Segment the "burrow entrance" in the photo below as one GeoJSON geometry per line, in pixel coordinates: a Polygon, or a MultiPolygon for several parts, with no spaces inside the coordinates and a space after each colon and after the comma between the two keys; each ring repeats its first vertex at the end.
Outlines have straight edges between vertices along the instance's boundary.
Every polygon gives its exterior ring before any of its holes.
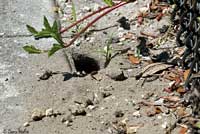
{"type": "Polygon", "coordinates": [[[95,59],[84,54],[82,54],[74,53],[72,56],[75,66],[76,70],[77,71],[81,73],[84,73],[89,74],[95,71],[99,71],[100,69],[99,62],[95,59]]]}

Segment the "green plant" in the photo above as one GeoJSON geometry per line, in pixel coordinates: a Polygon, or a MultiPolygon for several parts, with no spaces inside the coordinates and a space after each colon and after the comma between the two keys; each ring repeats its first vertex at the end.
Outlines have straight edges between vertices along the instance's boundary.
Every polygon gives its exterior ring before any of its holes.
{"type": "Polygon", "coordinates": [[[48,38],[52,38],[56,40],[58,42],[55,44],[53,44],[52,48],[49,50],[41,50],[31,45],[32,46],[25,46],[23,47],[25,51],[26,51],[31,54],[36,54],[45,53],[47,52],[49,57],[50,56],[54,54],[54,53],[60,49],[64,48],[64,42],[62,40],[61,36],[59,32],[58,25],[56,21],[55,20],[53,24],[51,27],[46,17],[44,15],[44,28],[40,31],[38,31],[34,28],[29,25],[27,25],[27,28],[29,31],[35,38],[35,39],[48,38]]]}
{"type": "Polygon", "coordinates": [[[72,16],[74,16],[74,18],[75,22],[69,26],[64,28],[59,29],[56,20],[51,27],[46,17],[44,17],[44,27],[41,31],[37,31],[36,29],[29,25],[27,25],[27,28],[31,34],[36,38],[34,39],[47,38],[52,38],[56,40],[58,42],[55,44],[53,44],[51,49],[49,50],[41,50],[31,45],[23,46],[24,50],[31,54],[37,54],[44,53],[48,53],[48,56],[50,56],[54,54],[57,51],[61,49],[66,48],[73,44],[76,39],[79,38],[82,33],[83,33],[90,27],[100,19],[112,11],[131,2],[133,2],[136,0],[104,0],[104,2],[108,5],[103,7],[98,9],[98,10],[91,13],[79,20],[76,20],[76,11],[75,7],[73,8],[72,9],[72,16]],[[92,16],[97,14],[103,12],[103,13],[98,16],[93,20],[86,25],[86,26],[76,33],[74,37],[68,42],[63,42],[62,39],[62,34],[70,29],[75,26],[92,16]],[[107,10],[104,12],[102,11],[107,10]]]}
{"type": "Polygon", "coordinates": [[[114,55],[114,51],[112,45],[112,36],[107,42],[105,47],[97,52],[101,53],[105,58],[105,62],[104,67],[108,67],[107,66],[110,62],[114,55]]]}
{"type": "MultiPolygon", "coordinates": [[[[75,5],[73,1],[73,0],[71,2],[72,5],[71,10],[72,21],[71,19],[71,22],[72,24],[76,22],[77,20],[77,13],[75,5]]],[[[79,24],[77,24],[74,31],[72,32],[77,33],[81,30],[81,28],[79,24]]]]}

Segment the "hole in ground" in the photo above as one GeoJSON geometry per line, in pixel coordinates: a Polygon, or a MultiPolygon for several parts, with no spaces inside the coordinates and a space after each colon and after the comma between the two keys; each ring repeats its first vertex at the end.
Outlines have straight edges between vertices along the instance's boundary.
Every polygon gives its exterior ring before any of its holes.
{"type": "Polygon", "coordinates": [[[72,58],[73,58],[76,70],[81,73],[84,72],[87,74],[91,74],[89,73],[100,70],[100,67],[98,61],[96,60],[95,59],[83,54],[79,54],[75,53],[77,54],[73,54],[72,58]]]}

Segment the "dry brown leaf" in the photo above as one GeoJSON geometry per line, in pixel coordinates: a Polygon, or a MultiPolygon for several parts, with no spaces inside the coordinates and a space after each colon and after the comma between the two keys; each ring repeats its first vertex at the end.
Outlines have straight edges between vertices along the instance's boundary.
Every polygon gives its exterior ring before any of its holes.
{"type": "Polygon", "coordinates": [[[187,92],[186,91],[184,87],[183,86],[179,86],[181,87],[178,87],[177,91],[179,94],[183,94],[187,92]]]}
{"type": "Polygon", "coordinates": [[[184,72],[184,80],[186,80],[189,74],[190,70],[190,69],[186,70],[184,72]]]}
{"type": "Polygon", "coordinates": [[[160,97],[166,100],[167,101],[175,102],[179,102],[181,100],[180,97],[176,96],[162,96],[164,97],[160,97]]]}
{"type": "Polygon", "coordinates": [[[133,55],[129,55],[129,61],[133,64],[138,64],[142,61],[137,57],[136,57],[133,55]]]}
{"type": "Polygon", "coordinates": [[[160,107],[155,107],[155,111],[157,115],[158,114],[162,113],[162,111],[160,107]]]}
{"type": "Polygon", "coordinates": [[[137,21],[139,25],[142,25],[143,21],[144,20],[142,15],[140,15],[137,17],[137,21]]]}
{"type": "Polygon", "coordinates": [[[161,20],[164,14],[162,13],[161,13],[157,15],[156,20],[159,21],[161,20]]]}
{"type": "Polygon", "coordinates": [[[162,111],[160,107],[153,106],[149,108],[147,112],[146,111],[147,116],[151,117],[152,116],[156,116],[154,115],[162,113],[162,111]]]}
{"type": "Polygon", "coordinates": [[[124,33],[123,38],[128,39],[135,39],[134,34],[130,32],[129,32],[125,34],[124,33]]]}
{"type": "Polygon", "coordinates": [[[138,76],[142,77],[146,77],[151,76],[160,71],[162,71],[170,67],[172,67],[172,65],[170,65],[162,63],[153,63],[151,64],[150,64],[143,68],[141,72],[135,77],[140,77],[138,76]]]}
{"type": "Polygon", "coordinates": [[[180,117],[182,117],[188,114],[187,113],[185,110],[185,107],[181,107],[177,108],[177,115],[180,117]]]}
{"type": "Polygon", "coordinates": [[[187,134],[188,128],[184,127],[181,127],[179,133],[180,134],[187,134]]]}

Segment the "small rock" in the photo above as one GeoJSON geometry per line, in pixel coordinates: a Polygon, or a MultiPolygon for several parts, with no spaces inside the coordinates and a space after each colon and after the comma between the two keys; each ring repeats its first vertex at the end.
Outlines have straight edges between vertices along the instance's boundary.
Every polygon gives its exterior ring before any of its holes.
{"type": "Polygon", "coordinates": [[[93,105],[93,101],[91,99],[83,97],[79,97],[81,98],[77,98],[74,102],[80,105],[83,105],[83,107],[88,107],[89,105],[93,105]]]}
{"type": "Polygon", "coordinates": [[[140,111],[137,111],[133,113],[133,116],[138,118],[141,117],[140,111]]]}
{"type": "Polygon", "coordinates": [[[161,119],[162,119],[162,115],[161,117],[160,115],[156,118],[161,119]]]}
{"type": "Polygon", "coordinates": [[[49,70],[46,70],[44,74],[43,74],[38,78],[41,80],[47,80],[52,76],[53,72],[49,70]]]}
{"type": "Polygon", "coordinates": [[[72,114],[72,115],[77,116],[81,116],[79,115],[84,116],[87,114],[84,108],[83,108],[79,106],[73,106],[73,107],[69,109],[72,114]]]}
{"type": "Polygon", "coordinates": [[[123,117],[124,116],[124,112],[123,114],[122,110],[119,110],[115,111],[114,115],[116,115],[114,116],[118,118],[119,117],[123,117]]]}
{"type": "Polygon", "coordinates": [[[137,132],[137,128],[133,127],[127,127],[127,132],[125,133],[130,134],[135,134],[137,132]]]}
{"type": "Polygon", "coordinates": [[[63,123],[67,121],[72,122],[73,122],[73,116],[71,114],[67,116],[62,118],[61,121],[63,123]]]}
{"type": "Polygon", "coordinates": [[[108,97],[112,95],[110,92],[102,92],[102,97],[104,98],[108,97]]]}
{"type": "Polygon", "coordinates": [[[86,6],[82,8],[84,9],[82,10],[89,12],[92,10],[90,7],[86,6]]]}
{"type": "Polygon", "coordinates": [[[63,117],[61,120],[61,122],[65,124],[69,127],[70,126],[72,126],[73,118],[73,116],[71,114],[66,117],[63,117]]]}
{"type": "Polygon", "coordinates": [[[126,129],[126,134],[135,134],[139,128],[143,126],[143,124],[139,124],[141,125],[135,125],[127,126],[126,129]]]}
{"type": "Polygon", "coordinates": [[[55,113],[54,112],[52,108],[50,108],[46,110],[45,113],[46,116],[51,116],[55,113]]]}
{"type": "Polygon", "coordinates": [[[123,71],[119,70],[117,71],[113,71],[106,75],[108,76],[112,79],[116,81],[122,81],[127,79],[128,78],[124,75],[123,71]]]}
{"type": "Polygon", "coordinates": [[[29,122],[26,122],[22,125],[25,127],[26,127],[30,126],[29,122]]]}
{"type": "Polygon", "coordinates": [[[4,33],[0,33],[0,37],[4,36],[6,34],[4,33]]]}
{"type": "Polygon", "coordinates": [[[167,127],[167,124],[169,123],[165,122],[160,126],[164,129],[168,128],[167,127]]]}
{"type": "Polygon", "coordinates": [[[31,115],[31,119],[34,121],[37,121],[42,120],[45,116],[44,112],[42,110],[38,109],[34,109],[33,112],[32,117],[31,115]]]}
{"type": "Polygon", "coordinates": [[[97,106],[91,105],[90,104],[87,108],[91,110],[95,110],[93,109],[97,108],[97,106]]]}
{"type": "Polygon", "coordinates": [[[139,105],[135,105],[134,109],[136,110],[140,110],[140,106],[139,105]]]}
{"type": "Polygon", "coordinates": [[[67,121],[63,123],[65,124],[69,127],[70,126],[72,126],[72,122],[71,122],[67,120],[67,121]]]}

